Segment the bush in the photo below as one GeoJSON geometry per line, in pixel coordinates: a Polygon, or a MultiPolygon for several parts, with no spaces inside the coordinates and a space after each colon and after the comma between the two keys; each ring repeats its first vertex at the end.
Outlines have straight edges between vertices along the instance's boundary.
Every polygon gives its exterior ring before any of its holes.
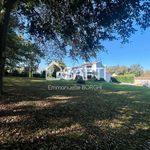
{"type": "Polygon", "coordinates": [[[23,77],[28,77],[28,75],[29,77],[28,72],[23,72],[18,76],[23,77]]]}
{"type": "Polygon", "coordinates": [[[111,81],[115,83],[120,83],[115,77],[111,77],[111,81]]]}
{"type": "Polygon", "coordinates": [[[19,74],[18,70],[14,70],[12,74],[14,76],[19,76],[19,74]]]}
{"type": "Polygon", "coordinates": [[[97,79],[94,75],[91,79],[93,81],[97,81],[97,79]]]}
{"type": "Polygon", "coordinates": [[[82,79],[82,76],[78,75],[76,75],[75,80],[82,79]]]}
{"type": "Polygon", "coordinates": [[[43,72],[42,70],[41,77],[41,78],[45,78],[46,74],[46,73],[45,69],[43,72]]]}
{"type": "Polygon", "coordinates": [[[41,76],[41,74],[39,73],[35,73],[34,72],[33,77],[38,78],[42,77],[41,76]]]}
{"type": "Polygon", "coordinates": [[[9,72],[6,70],[5,69],[4,75],[7,76],[9,75],[9,72]]]}
{"type": "Polygon", "coordinates": [[[118,76],[111,78],[112,80],[112,82],[119,82],[117,83],[121,82],[128,83],[133,83],[134,81],[134,76],[132,75],[120,75],[122,76],[118,76]]]}
{"type": "Polygon", "coordinates": [[[85,84],[85,82],[81,76],[76,76],[76,80],[78,81],[75,81],[79,84],[85,84]]]}
{"type": "Polygon", "coordinates": [[[104,81],[103,82],[105,81],[104,78],[100,78],[99,82],[100,81],[104,81]]]}

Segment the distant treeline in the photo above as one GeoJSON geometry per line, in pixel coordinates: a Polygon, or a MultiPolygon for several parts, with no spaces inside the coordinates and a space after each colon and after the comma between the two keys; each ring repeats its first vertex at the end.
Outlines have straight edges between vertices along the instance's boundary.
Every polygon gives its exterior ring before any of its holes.
{"type": "MultiPolygon", "coordinates": [[[[26,70],[21,71],[21,72],[16,69],[16,70],[11,71],[13,72],[8,72],[6,69],[5,74],[5,76],[9,76],[22,77],[29,77],[29,72],[30,71],[26,70]]],[[[31,76],[31,77],[40,78],[45,78],[45,70],[43,71],[39,72],[41,73],[37,72],[33,72],[31,76]]]]}
{"type": "Polygon", "coordinates": [[[118,66],[112,66],[108,68],[109,71],[111,75],[124,75],[131,74],[137,77],[139,76],[148,75],[146,76],[150,75],[150,70],[144,71],[143,67],[139,64],[134,64],[130,66],[131,67],[116,65],[118,66]]]}

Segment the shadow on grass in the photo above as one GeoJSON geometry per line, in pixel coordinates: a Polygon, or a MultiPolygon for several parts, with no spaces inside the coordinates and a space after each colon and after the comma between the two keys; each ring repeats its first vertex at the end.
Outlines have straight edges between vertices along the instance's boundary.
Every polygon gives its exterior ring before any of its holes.
{"type": "Polygon", "coordinates": [[[149,149],[149,138],[150,134],[149,121],[149,108],[150,104],[149,102],[148,91],[145,93],[129,91],[116,91],[114,92],[110,90],[94,91],[46,91],[43,87],[48,85],[43,85],[39,91],[38,85],[31,86],[26,86],[19,90],[20,86],[13,91],[14,95],[6,95],[0,105],[1,109],[0,114],[0,128],[1,126],[0,135],[0,148],[3,149],[107,149],[105,150],[119,149],[123,150],[130,149],[138,149],[140,150],[149,149]]]}

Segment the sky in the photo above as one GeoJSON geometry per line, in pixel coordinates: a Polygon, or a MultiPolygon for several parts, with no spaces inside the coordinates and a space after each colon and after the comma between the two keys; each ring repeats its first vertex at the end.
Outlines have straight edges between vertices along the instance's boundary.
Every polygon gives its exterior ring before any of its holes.
{"type": "MultiPolygon", "coordinates": [[[[109,66],[122,65],[129,66],[133,64],[141,64],[139,65],[143,66],[144,70],[150,70],[150,28],[145,31],[139,31],[132,35],[129,40],[131,42],[122,45],[121,42],[122,41],[107,41],[103,42],[103,44],[105,47],[107,51],[102,53],[101,52],[97,54],[97,58],[95,59],[91,59],[91,61],[101,60],[103,63],[105,65],[109,67],[109,66]]],[[[65,56],[64,61],[67,67],[71,67],[79,65],[83,63],[85,61],[81,60],[75,61],[68,57],[66,57],[65,56]]],[[[44,70],[45,69],[47,65],[45,60],[42,59],[40,64],[39,67],[40,70],[44,70]]]]}

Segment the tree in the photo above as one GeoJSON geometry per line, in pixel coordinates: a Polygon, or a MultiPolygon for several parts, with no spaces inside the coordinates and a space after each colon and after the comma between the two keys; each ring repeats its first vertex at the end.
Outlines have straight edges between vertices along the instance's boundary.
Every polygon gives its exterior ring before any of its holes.
{"type": "Polygon", "coordinates": [[[112,66],[108,68],[108,69],[111,74],[115,74],[114,73],[118,75],[123,75],[128,73],[129,69],[129,68],[125,66],[121,66],[117,65],[119,66],[112,66]]]}
{"type": "Polygon", "coordinates": [[[40,49],[35,43],[31,43],[31,42],[24,39],[20,36],[16,34],[13,30],[9,30],[6,42],[6,63],[5,67],[7,71],[8,70],[12,72],[18,68],[22,68],[23,67],[27,69],[28,67],[29,77],[32,77],[32,72],[37,69],[40,62],[40,58],[44,56],[44,55],[40,49]]]}
{"type": "Polygon", "coordinates": [[[41,41],[45,42],[49,41],[54,43],[57,47],[57,51],[59,49],[65,53],[63,54],[68,54],[73,57],[82,57],[83,59],[87,59],[92,56],[96,56],[96,53],[100,50],[101,52],[105,48],[101,45],[101,41],[106,40],[112,40],[120,37],[124,42],[135,32],[135,28],[133,26],[135,23],[145,30],[150,24],[150,2],[147,0],[93,0],[74,0],[70,1],[62,0],[21,0],[1,0],[0,5],[0,33],[1,37],[0,42],[0,94],[2,91],[2,80],[5,61],[5,57],[4,55],[5,51],[7,30],[10,14],[14,6],[16,9],[15,13],[21,17],[19,18],[26,18],[27,20],[23,19],[26,30],[36,38],[37,38],[41,41]],[[67,47],[69,44],[69,50],[67,47]]]}
{"type": "Polygon", "coordinates": [[[42,71],[41,72],[41,77],[44,78],[46,77],[46,71],[44,70],[42,71]]]}
{"type": "Polygon", "coordinates": [[[145,72],[144,70],[144,75],[146,76],[150,76],[150,70],[146,70],[145,72]]]}
{"type": "Polygon", "coordinates": [[[7,32],[9,20],[10,18],[10,14],[13,8],[13,6],[16,0],[10,0],[4,1],[6,0],[1,0],[0,3],[0,36],[1,34],[0,43],[0,95],[2,94],[3,90],[3,78],[4,70],[5,62],[5,58],[6,42],[7,32]]]}
{"type": "Polygon", "coordinates": [[[24,39],[20,36],[17,34],[16,34],[15,30],[18,25],[18,21],[17,17],[12,15],[10,18],[9,24],[8,27],[8,31],[6,40],[6,44],[5,61],[6,61],[5,64],[5,69],[12,70],[12,72],[15,67],[16,69],[16,67],[22,60],[20,56],[23,55],[22,46],[24,42],[24,39]]]}
{"type": "Polygon", "coordinates": [[[135,65],[131,65],[130,68],[130,73],[134,74],[135,76],[139,76],[143,75],[144,71],[143,72],[143,67],[139,64],[133,64],[135,65]]]}
{"type": "Polygon", "coordinates": [[[39,46],[34,42],[26,39],[22,36],[17,34],[15,31],[17,28],[18,22],[18,18],[17,20],[16,16],[11,16],[9,24],[8,33],[6,41],[6,58],[5,71],[6,69],[12,72],[13,71],[17,69],[22,68],[23,70],[23,67],[26,68],[27,71],[28,69],[29,77],[32,77],[32,72],[37,69],[40,62],[40,58],[44,56],[43,51],[41,51],[39,46]]]}
{"type": "Polygon", "coordinates": [[[29,74],[29,78],[31,78],[33,73],[33,71],[35,71],[37,69],[40,62],[40,58],[45,55],[41,52],[39,47],[35,44],[28,42],[26,42],[23,48],[24,50],[24,56],[25,62],[24,60],[25,65],[23,66],[26,66],[28,69],[29,74]]]}
{"type": "Polygon", "coordinates": [[[11,31],[8,32],[8,34],[6,42],[6,46],[5,61],[6,61],[5,64],[5,69],[10,70],[14,71],[12,70],[14,69],[18,66],[21,61],[23,61],[22,58],[23,53],[22,46],[24,45],[22,45],[24,41],[23,40],[22,38],[18,36],[15,32],[11,30],[11,31]]]}

